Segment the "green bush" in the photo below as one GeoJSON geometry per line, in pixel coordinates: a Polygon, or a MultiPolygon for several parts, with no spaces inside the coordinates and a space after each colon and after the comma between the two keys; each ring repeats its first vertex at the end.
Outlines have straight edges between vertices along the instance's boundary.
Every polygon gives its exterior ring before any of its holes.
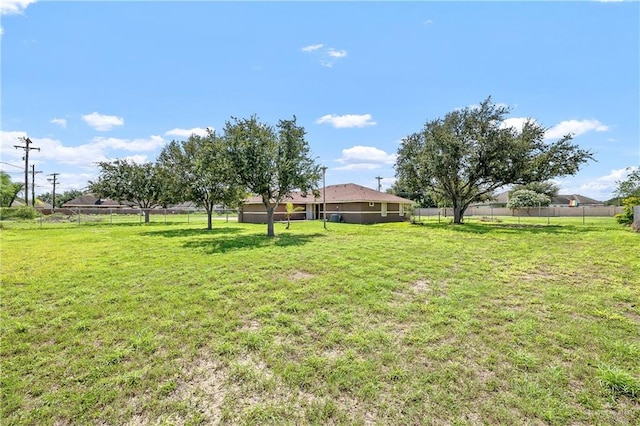
{"type": "Polygon", "coordinates": [[[623,213],[614,215],[615,219],[619,224],[630,225],[634,222],[634,218],[633,207],[639,205],[640,205],[640,197],[633,196],[623,199],[623,213]]]}
{"type": "Polygon", "coordinates": [[[39,215],[38,211],[31,207],[27,206],[21,206],[19,207],[14,207],[0,208],[0,219],[10,219],[29,220],[37,218],[39,215]]]}

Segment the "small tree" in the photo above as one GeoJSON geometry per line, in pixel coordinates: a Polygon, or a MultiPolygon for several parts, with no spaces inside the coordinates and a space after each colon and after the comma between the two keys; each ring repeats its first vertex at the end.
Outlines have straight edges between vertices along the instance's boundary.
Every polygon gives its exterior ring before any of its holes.
{"type": "Polygon", "coordinates": [[[232,122],[228,121],[225,126],[225,135],[229,157],[241,185],[249,192],[260,196],[267,213],[267,236],[274,236],[273,214],[278,205],[292,192],[296,190],[316,192],[320,175],[320,170],[311,157],[308,143],[305,139],[305,129],[296,124],[296,116],[291,120],[280,120],[277,125],[277,130],[270,126],[259,122],[255,115],[248,119],[232,118],[232,122]]]}
{"type": "Polygon", "coordinates": [[[305,209],[299,206],[298,207],[294,207],[293,203],[287,201],[286,205],[286,209],[285,216],[287,220],[287,224],[286,229],[290,229],[290,220],[293,215],[298,212],[300,212],[304,210],[305,209]]]}
{"type": "Polygon", "coordinates": [[[203,137],[196,135],[190,136],[188,140],[180,142],[174,141],[165,146],[160,155],[157,163],[165,184],[167,198],[174,202],[191,201],[206,210],[208,218],[207,229],[212,229],[212,217],[215,206],[219,204],[230,206],[237,206],[244,195],[242,191],[230,162],[224,139],[217,136],[214,131],[209,131],[207,135],[203,137]]]}
{"type": "Polygon", "coordinates": [[[521,209],[526,208],[528,213],[530,207],[548,206],[551,200],[549,196],[537,192],[532,190],[524,189],[514,191],[510,195],[507,203],[507,207],[512,210],[521,209]]]}
{"type": "Polygon", "coordinates": [[[525,189],[526,190],[530,190],[540,194],[544,194],[551,199],[559,194],[559,187],[551,181],[546,181],[542,182],[532,182],[522,185],[514,185],[512,192],[525,189]]]}
{"type": "Polygon", "coordinates": [[[149,209],[163,205],[162,180],[155,165],[151,163],[139,164],[125,160],[116,160],[112,162],[99,162],[100,173],[97,180],[89,182],[90,191],[100,198],[110,198],[122,203],[132,206],[137,206],[144,211],[145,223],[149,223],[149,209]]]}

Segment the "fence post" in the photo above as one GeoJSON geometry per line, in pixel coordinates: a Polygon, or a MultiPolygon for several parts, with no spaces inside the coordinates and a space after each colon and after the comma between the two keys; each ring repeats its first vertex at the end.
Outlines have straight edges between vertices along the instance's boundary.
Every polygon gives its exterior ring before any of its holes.
{"type": "Polygon", "coordinates": [[[77,210],[78,218],[78,224],[80,224],[80,219],[81,221],[80,214],[80,209],[78,206],[77,210]]]}
{"type": "Polygon", "coordinates": [[[583,205],[582,212],[582,219],[583,219],[582,223],[584,226],[585,222],[585,208],[583,205]]]}
{"type": "Polygon", "coordinates": [[[164,212],[164,223],[166,226],[167,222],[167,210],[165,207],[164,212]]]}

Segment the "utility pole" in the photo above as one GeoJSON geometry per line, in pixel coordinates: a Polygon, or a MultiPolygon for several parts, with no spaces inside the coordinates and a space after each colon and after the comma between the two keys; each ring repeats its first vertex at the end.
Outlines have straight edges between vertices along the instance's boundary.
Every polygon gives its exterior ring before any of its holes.
{"type": "Polygon", "coordinates": [[[378,180],[378,192],[382,191],[381,190],[381,180],[384,178],[380,176],[376,176],[378,177],[374,177],[378,180]]]}
{"type": "Polygon", "coordinates": [[[19,139],[23,141],[26,145],[13,145],[17,149],[25,149],[25,154],[24,158],[25,162],[25,186],[24,191],[25,195],[24,200],[25,198],[25,205],[27,206],[29,205],[28,200],[29,195],[28,194],[28,179],[29,169],[28,165],[29,153],[30,150],[36,150],[40,151],[40,147],[31,147],[32,142],[29,137],[20,137],[19,139]]]}
{"type": "Polygon", "coordinates": [[[57,177],[60,173],[53,173],[48,175],[53,177],[49,179],[46,179],[53,184],[52,199],[52,214],[55,210],[55,199],[56,191],[55,193],[56,188],[56,184],[58,184],[57,177]]]}
{"type": "Polygon", "coordinates": [[[35,171],[35,165],[32,165],[31,168],[32,168],[31,172],[32,176],[32,206],[35,207],[35,175],[43,172],[41,171],[35,171]]]}
{"type": "Polygon", "coordinates": [[[323,175],[323,226],[325,230],[327,229],[326,220],[326,187],[325,178],[327,167],[328,166],[322,166],[321,168],[323,175]]]}

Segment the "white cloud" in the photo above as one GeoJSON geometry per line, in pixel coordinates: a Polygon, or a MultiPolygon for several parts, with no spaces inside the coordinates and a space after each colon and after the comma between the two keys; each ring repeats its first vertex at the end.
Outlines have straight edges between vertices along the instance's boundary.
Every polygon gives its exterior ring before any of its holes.
{"type": "MultiPolygon", "coordinates": [[[[32,151],[29,158],[36,163],[41,162],[52,162],[90,169],[94,168],[96,162],[105,161],[115,158],[122,158],[117,153],[122,151],[131,152],[151,152],[163,146],[166,141],[160,136],[153,135],[148,138],[139,138],[130,140],[124,139],[96,137],[89,142],[78,146],[66,146],[58,139],[30,137],[34,147],[39,147],[41,151],[32,151]]],[[[17,131],[0,131],[0,147],[4,158],[20,164],[23,154],[22,150],[15,149],[13,145],[21,144],[19,137],[27,136],[25,132],[17,131]]],[[[137,161],[147,161],[146,156],[138,155],[127,157],[137,161]]]]}
{"type": "Polygon", "coordinates": [[[374,147],[356,145],[356,146],[342,150],[342,157],[334,161],[345,165],[334,169],[337,170],[371,170],[379,168],[383,165],[390,165],[395,163],[396,159],[396,154],[389,154],[382,150],[374,147]]]}
{"type": "Polygon", "coordinates": [[[503,121],[500,126],[500,128],[503,128],[512,127],[519,132],[521,132],[524,125],[527,121],[532,119],[530,119],[525,117],[514,117],[512,118],[508,118],[503,121]]]}
{"type": "Polygon", "coordinates": [[[321,44],[316,44],[307,46],[302,48],[301,50],[304,52],[312,52],[322,48],[324,45],[320,43],[321,44]]]}
{"type": "MultiPolygon", "coordinates": [[[[187,138],[194,134],[198,136],[202,136],[203,137],[207,135],[207,129],[203,128],[195,127],[197,128],[187,129],[175,128],[166,132],[165,131],[165,135],[170,136],[175,136],[187,138]]],[[[214,130],[211,126],[209,129],[214,130]]]]}
{"type": "Polygon", "coordinates": [[[124,123],[124,119],[120,117],[100,114],[94,111],[93,113],[82,116],[82,119],[90,126],[94,128],[99,131],[106,131],[111,130],[115,126],[122,126],[124,123]]]}
{"type": "Polygon", "coordinates": [[[338,60],[347,56],[347,51],[343,49],[342,50],[338,50],[332,47],[324,46],[326,45],[319,43],[321,44],[315,44],[303,47],[301,50],[306,53],[310,53],[318,56],[319,61],[321,65],[327,67],[331,68],[338,60]]]}
{"type": "Polygon", "coordinates": [[[334,58],[340,58],[345,57],[347,56],[347,52],[344,50],[336,50],[333,48],[329,48],[327,52],[328,56],[334,58]]]}
{"type": "Polygon", "coordinates": [[[372,118],[371,114],[363,114],[359,115],[355,114],[338,115],[332,114],[321,116],[316,121],[317,124],[322,124],[327,123],[332,125],[337,128],[346,128],[359,127],[372,126],[377,124],[372,118]]]}
{"type": "Polygon", "coordinates": [[[423,21],[423,24],[428,25],[430,25],[434,23],[435,22],[431,19],[425,19],[427,20],[423,21]]]}
{"type": "Polygon", "coordinates": [[[55,124],[63,128],[66,128],[67,126],[67,120],[63,118],[53,118],[50,122],[53,124],[55,124]]]}
{"type": "Polygon", "coordinates": [[[4,30],[2,26],[0,26],[0,35],[1,37],[4,33],[4,30]]]}
{"type": "Polygon", "coordinates": [[[37,2],[34,0],[2,0],[0,3],[0,15],[17,14],[22,14],[25,9],[31,4],[37,2]]]}
{"type": "Polygon", "coordinates": [[[604,176],[588,180],[582,183],[569,180],[565,181],[559,181],[558,183],[561,189],[560,192],[567,194],[581,194],[602,201],[612,198],[618,182],[623,180],[638,167],[636,166],[631,167],[611,170],[610,173],[604,176]]]}
{"type": "Polygon", "coordinates": [[[600,132],[608,130],[608,126],[604,125],[597,120],[565,120],[547,130],[545,137],[547,139],[553,139],[560,138],[569,133],[578,136],[593,130],[600,132]]]}
{"type": "Polygon", "coordinates": [[[163,147],[166,141],[160,136],[156,135],[152,135],[149,139],[139,138],[131,140],[116,138],[108,138],[98,137],[94,138],[90,144],[105,150],[121,150],[133,152],[138,152],[151,151],[163,147]]]}

